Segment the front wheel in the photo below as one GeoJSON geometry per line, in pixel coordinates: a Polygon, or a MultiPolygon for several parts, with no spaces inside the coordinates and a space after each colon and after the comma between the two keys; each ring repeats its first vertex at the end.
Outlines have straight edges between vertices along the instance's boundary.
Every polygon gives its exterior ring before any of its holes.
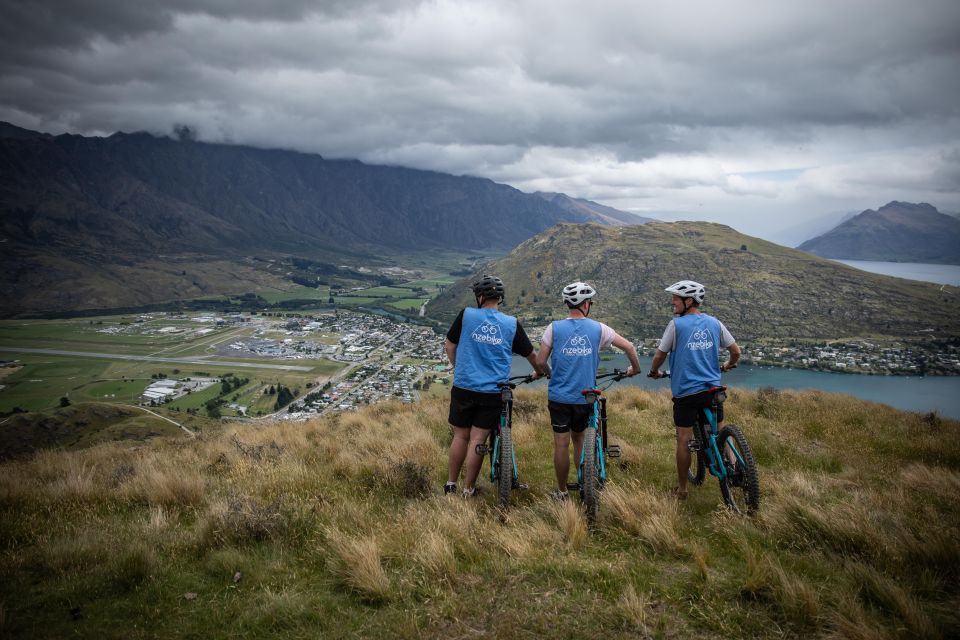
{"type": "Polygon", "coordinates": [[[498,498],[498,506],[502,508],[509,507],[511,491],[513,484],[513,458],[512,435],[510,427],[502,427],[500,432],[499,443],[499,448],[496,461],[497,469],[496,479],[498,498]]]}
{"type": "Polygon", "coordinates": [[[588,428],[584,440],[582,456],[582,478],[581,491],[588,521],[591,525],[596,521],[599,509],[600,494],[599,477],[599,467],[597,461],[597,436],[595,428],[588,428]]]}
{"type": "Polygon", "coordinates": [[[718,447],[724,460],[728,477],[720,481],[720,487],[725,503],[732,509],[740,513],[751,515],[759,509],[760,503],[760,490],[758,472],[752,452],[746,439],[739,427],[732,425],[727,425],[720,430],[718,438],[718,447]],[[735,463],[731,464],[725,457],[727,447],[731,448],[736,459],[735,463]]]}

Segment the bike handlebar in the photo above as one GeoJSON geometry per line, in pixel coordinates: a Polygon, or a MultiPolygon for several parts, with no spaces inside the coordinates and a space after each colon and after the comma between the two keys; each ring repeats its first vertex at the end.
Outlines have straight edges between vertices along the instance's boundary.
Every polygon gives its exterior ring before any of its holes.
{"type": "Polygon", "coordinates": [[[614,369],[614,371],[609,373],[602,374],[596,375],[596,380],[614,377],[614,381],[619,381],[627,377],[626,372],[618,369],[614,369]]]}

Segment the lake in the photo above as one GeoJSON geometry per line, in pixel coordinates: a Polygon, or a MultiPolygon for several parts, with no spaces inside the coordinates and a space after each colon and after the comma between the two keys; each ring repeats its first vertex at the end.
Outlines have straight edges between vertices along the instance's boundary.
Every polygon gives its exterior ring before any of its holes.
{"type": "MultiPolygon", "coordinates": [[[[895,376],[874,376],[836,373],[773,367],[757,367],[745,365],[723,375],[723,383],[730,386],[752,389],[771,387],[779,389],[814,389],[831,392],[848,394],[866,400],[885,403],[899,409],[926,413],[933,411],[950,418],[960,419],[960,377],[950,376],[905,377],[895,376]]],[[[630,384],[653,390],[669,388],[669,380],[653,380],[646,377],[651,358],[641,356],[642,374],[616,384],[630,384]]],[[[629,364],[625,354],[612,354],[612,359],[600,361],[601,367],[625,369],[629,364]]],[[[530,372],[530,366],[524,358],[514,357],[513,366],[513,375],[521,375],[530,372]]],[[[538,381],[532,386],[538,386],[546,383],[538,381]]]]}
{"type": "Polygon", "coordinates": [[[960,265],[891,262],[877,261],[843,260],[832,260],[840,263],[868,272],[908,279],[955,286],[960,286],[960,265]]]}

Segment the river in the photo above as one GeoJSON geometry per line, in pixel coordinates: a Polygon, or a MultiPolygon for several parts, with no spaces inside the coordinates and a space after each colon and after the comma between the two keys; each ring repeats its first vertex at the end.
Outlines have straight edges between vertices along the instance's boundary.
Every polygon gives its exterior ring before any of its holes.
{"type": "MultiPolygon", "coordinates": [[[[741,387],[751,389],[770,387],[781,389],[815,389],[837,393],[844,393],[866,400],[884,403],[899,409],[926,413],[934,411],[946,417],[960,419],[960,377],[950,376],[905,377],[899,376],[877,376],[836,373],[774,367],[758,367],[745,365],[723,375],[723,383],[732,387],[741,387]]],[[[622,381],[618,384],[631,384],[652,390],[669,388],[669,380],[653,380],[646,377],[651,358],[640,357],[643,374],[622,381]]],[[[610,354],[611,359],[601,361],[601,367],[626,369],[628,361],[624,354],[610,354]]],[[[513,375],[521,375],[530,371],[530,366],[524,358],[514,357],[513,366],[513,375]]],[[[546,384],[539,381],[532,386],[546,384]]]]}

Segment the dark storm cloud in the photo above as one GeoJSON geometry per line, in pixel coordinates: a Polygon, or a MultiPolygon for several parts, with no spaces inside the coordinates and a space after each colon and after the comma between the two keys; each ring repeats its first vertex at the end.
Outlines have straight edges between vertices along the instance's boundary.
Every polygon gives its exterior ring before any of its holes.
{"type": "Polygon", "coordinates": [[[101,0],[34,4],[0,0],[0,119],[53,132],[107,133],[141,129],[168,134],[175,123],[190,125],[205,139],[279,147],[491,177],[528,189],[577,190],[576,195],[629,199],[674,198],[679,208],[712,193],[738,207],[752,198],[787,202],[793,192],[835,198],[847,185],[869,191],[860,178],[901,181],[918,199],[928,193],[957,194],[958,186],[948,184],[960,145],[960,3],[953,0],[762,3],[744,1],[667,3],[609,0],[593,3],[553,0],[272,2],[209,0],[144,3],[101,0]],[[893,176],[883,169],[898,157],[920,164],[893,176]],[[799,177],[788,185],[761,177],[779,168],[799,177]]]}

